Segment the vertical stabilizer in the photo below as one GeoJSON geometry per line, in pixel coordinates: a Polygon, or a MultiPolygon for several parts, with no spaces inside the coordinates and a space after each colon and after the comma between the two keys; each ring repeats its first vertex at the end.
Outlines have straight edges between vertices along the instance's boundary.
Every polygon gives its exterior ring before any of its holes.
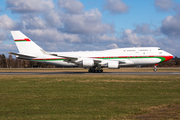
{"type": "Polygon", "coordinates": [[[35,43],[31,40],[25,35],[23,33],[19,31],[11,31],[11,33],[13,37],[17,47],[20,53],[34,54],[35,55],[42,54],[43,49],[40,47],[35,43]]]}

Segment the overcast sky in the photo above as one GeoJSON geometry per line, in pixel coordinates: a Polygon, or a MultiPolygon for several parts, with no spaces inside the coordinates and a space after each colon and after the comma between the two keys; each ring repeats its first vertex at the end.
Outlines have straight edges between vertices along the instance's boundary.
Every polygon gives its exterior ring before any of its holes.
{"type": "Polygon", "coordinates": [[[59,51],[73,51],[96,50],[101,50],[126,47],[159,47],[171,53],[175,56],[180,57],[179,47],[180,43],[180,0],[0,0],[0,54],[7,54],[7,52],[18,52],[10,32],[12,30],[20,30],[39,45],[45,50],[54,52],[59,51]]]}

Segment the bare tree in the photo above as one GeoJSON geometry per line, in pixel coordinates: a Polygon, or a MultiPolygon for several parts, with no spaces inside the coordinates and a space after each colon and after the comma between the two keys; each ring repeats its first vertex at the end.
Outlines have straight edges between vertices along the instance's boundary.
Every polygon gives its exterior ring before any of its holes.
{"type": "Polygon", "coordinates": [[[5,55],[3,53],[1,56],[1,67],[3,68],[7,68],[7,64],[5,55]]]}

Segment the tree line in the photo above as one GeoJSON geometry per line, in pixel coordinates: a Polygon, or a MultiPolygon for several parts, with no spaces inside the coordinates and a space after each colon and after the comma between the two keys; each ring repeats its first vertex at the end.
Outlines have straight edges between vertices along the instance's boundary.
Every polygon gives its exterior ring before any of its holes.
{"type": "Polygon", "coordinates": [[[12,55],[10,55],[6,58],[7,57],[3,54],[1,55],[0,53],[0,68],[52,68],[56,67],[55,65],[51,65],[43,63],[33,62],[35,61],[20,60],[12,57],[12,55]]]}
{"type": "MultiPolygon", "coordinates": [[[[53,68],[58,67],[58,66],[46,64],[44,63],[40,63],[32,61],[22,60],[17,59],[12,57],[12,55],[9,55],[6,59],[6,56],[4,54],[0,54],[0,68],[53,68]]],[[[166,62],[165,62],[158,64],[158,67],[180,67],[180,58],[177,57],[173,58],[173,59],[166,62]]],[[[150,67],[154,65],[148,65],[144,67],[150,67]]]]}

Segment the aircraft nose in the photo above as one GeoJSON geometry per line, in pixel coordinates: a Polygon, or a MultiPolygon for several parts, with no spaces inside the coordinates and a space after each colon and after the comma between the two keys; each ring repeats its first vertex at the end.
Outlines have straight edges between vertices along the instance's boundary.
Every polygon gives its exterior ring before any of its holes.
{"type": "Polygon", "coordinates": [[[165,61],[164,62],[172,59],[173,57],[173,55],[169,53],[167,54],[169,55],[165,57],[165,61]]]}
{"type": "Polygon", "coordinates": [[[173,57],[172,53],[169,57],[169,60],[173,58],[173,57]]]}

